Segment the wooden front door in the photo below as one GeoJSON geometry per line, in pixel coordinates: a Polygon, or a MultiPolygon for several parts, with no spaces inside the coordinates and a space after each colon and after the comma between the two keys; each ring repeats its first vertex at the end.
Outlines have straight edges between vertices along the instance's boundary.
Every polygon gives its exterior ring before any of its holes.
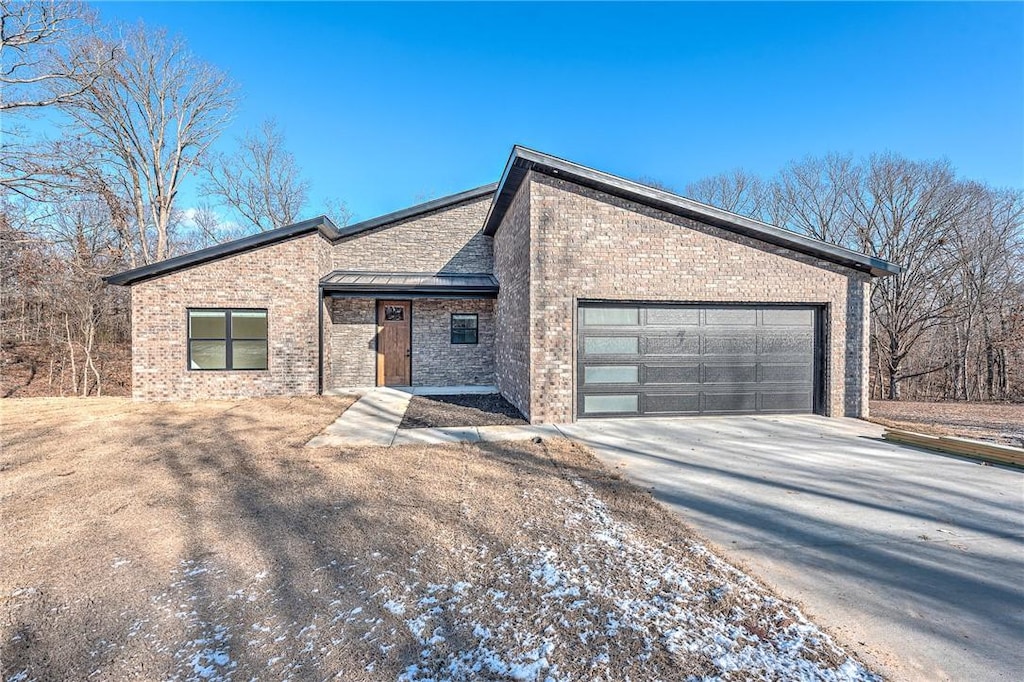
{"type": "Polygon", "coordinates": [[[377,351],[377,384],[384,386],[411,386],[411,301],[379,301],[377,312],[378,328],[377,351]]]}

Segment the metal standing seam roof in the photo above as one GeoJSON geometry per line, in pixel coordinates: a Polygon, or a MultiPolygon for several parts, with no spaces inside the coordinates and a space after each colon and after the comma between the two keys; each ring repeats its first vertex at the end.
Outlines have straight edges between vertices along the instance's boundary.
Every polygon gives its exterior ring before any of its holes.
{"type": "Polygon", "coordinates": [[[516,145],[512,150],[484,225],[483,233],[490,236],[495,234],[518,189],[531,170],[620,197],[673,214],[694,219],[739,234],[869,273],[874,276],[888,276],[900,273],[900,266],[878,258],[834,245],[722,209],[540,152],[516,145]]]}
{"type": "Polygon", "coordinates": [[[489,297],[496,297],[499,287],[494,275],[484,273],[412,273],[389,272],[333,271],[320,280],[320,286],[325,293],[360,294],[429,295],[447,295],[489,297]]]}

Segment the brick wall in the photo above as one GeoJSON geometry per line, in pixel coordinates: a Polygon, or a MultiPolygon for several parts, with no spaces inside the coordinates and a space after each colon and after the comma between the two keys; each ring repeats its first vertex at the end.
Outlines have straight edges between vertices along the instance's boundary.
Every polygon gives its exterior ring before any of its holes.
{"type": "Polygon", "coordinates": [[[495,385],[494,330],[494,299],[414,299],[412,303],[412,334],[413,386],[451,386],[466,385],[491,386],[495,385]],[[478,317],[478,344],[451,344],[450,331],[451,313],[476,313],[478,317]]]}
{"type": "Polygon", "coordinates": [[[495,341],[496,379],[498,389],[507,400],[526,416],[530,417],[530,335],[531,323],[530,184],[524,181],[511,203],[494,238],[494,273],[499,285],[496,313],[497,332],[495,341]]]}
{"type": "MultiPolygon", "coordinates": [[[[480,233],[492,197],[487,196],[342,240],[332,248],[332,269],[359,271],[490,273],[493,268],[492,239],[480,233]]],[[[444,301],[437,299],[416,299],[413,303],[413,385],[493,384],[493,301],[444,301]],[[451,311],[481,312],[481,343],[471,351],[457,345],[458,353],[450,353],[449,316],[451,311]]],[[[374,299],[339,299],[330,300],[325,360],[331,367],[325,390],[376,385],[376,303],[374,299]]]]}
{"type": "MultiPolygon", "coordinates": [[[[532,172],[528,180],[532,247],[529,280],[532,307],[529,348],[532,371],[529,412],[533,422],[568,422],[574,413],[574,310],[577,299],[638,300],[708,302],[796,302],[828,305],[826,413],[834,416],[866,414],[866,299],[869,276],[843,267],[578,186],[568,182],[532,172]]],[[[512,226],[509,217],[496,235],[496,248],[500,254],[503,237],[501,231],[512,226]]],[[[499,349],[499,386],[504,357],[499,349]]],[[[499,335],[503,331],[499,306],[499,335]]]]}
{"type": "MultiPolygon", "coordinates": [[[[494,301],[489,299],[412,299],[412,340],[413,386],[494,385],[494,301]],[[452,313],[477,313],[479,344],[450,344],[450,318],[452,313]]],[[[326,386],[327,390],[376,385],[376,303],[375,299],[340,298],[328,300],[332,326],[329,353],[332,357],[334,369],[326,386]]]]}
{"type": "Polygon", "coordinates": [[[133,323],[133,398],[141,400],[185,400],[189,399],[316,394],[318,373],[318,280],[330,260],[330,244],[316,233],[208,263],[134,285],[131,291],[133,323]],[[266,308],[268,312],[268,371],[192,371],[187,368],[187,308],[266,308]]]}
{"type": "Polygon", "coordinates": [[[330,357],[331,373],[325,373],[325,390],[376,385],[376,303],[374,299],[362,298],[327,298],[330,319],[329,343],[325,345],[325,358],[330,357]]]}
{"type": "Polygon", "coordinates": [[[489,273],[493,270],[492,239],[480,233],[491,201],[491,194],[481,198],[351,237],[335,244],[333,251],[334,269],[360,271],[489,273]]]}

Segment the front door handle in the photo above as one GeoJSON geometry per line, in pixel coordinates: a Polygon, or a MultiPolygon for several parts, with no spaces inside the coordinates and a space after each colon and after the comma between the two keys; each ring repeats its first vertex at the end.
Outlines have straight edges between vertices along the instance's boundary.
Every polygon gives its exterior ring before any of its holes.
{"type": "Polygon", "coordinates": [[[406,349],[405,356],[407,357],[411,357],[411,349],[406,349]]]}

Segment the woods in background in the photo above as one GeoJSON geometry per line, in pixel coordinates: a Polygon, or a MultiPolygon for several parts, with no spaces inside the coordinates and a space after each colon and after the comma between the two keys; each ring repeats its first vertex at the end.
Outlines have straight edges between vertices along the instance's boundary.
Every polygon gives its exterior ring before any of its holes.
{"type": "Polygon", "coordinates": [[[860,159],[838,153],[789,163],[776,177],[763,179],[741,170],[704,179],[689,185],[683,193],[692,198],[899,264],[901,274],[875,280],[872,290],[872,397],[879,399],[1023,400],[1024,392],[1024,192],[995,188],[958,178],[953,168],[945,161],[914,161],[889,152],[860,159]]]}
{"type": "Polygon", "coordinates": [[[76,2],[2,2],[0,6],[0,111],[3,133],[0,161],[0,266],[2,270],[0,395],[76,395],[125,394],[130,388],[130,308],[126,289],[105,286],[101,277],[247,234],[286,225],[308,207],[309,185],[286,147],[283,133],[272,121],[236,140],[236,152],[214,153],[212,147],[230,123],[237,107],[236,88],[223,72],[192,54],[183,40],[144,26],[102,25],[89,5],[76,2]],[[180,191],[188,181],[200,186],[201,205],[181,206],[180,191]]]}
{"type": "MultiPolygon", "coordinates": [[[[286,146],[283,132],[272,120],[238,138],[229,152],[213,150],[237,110],[237,90],[225,73],[193,55],[182,40],[144,26],[104,26],[87,5],[75,2],[0,2],[0,77],[3,136],[0,151],[0,329],[0,395],[94,395],[129,391],[130,309],[126,289],[105,286],[100,277],[215,243],[284,225],[306,215],[328,212],[339,225],[349,217],[342,203],[334,200],[309,212],[310,184],[286,146]],[[189,182],[198,189],[195,205],[181,206],[181,188],[189,182]]],[[[1020,190],[998,189],[960,178],[947,161],[915,161],[891,153],[862,158],[832,154],[793,162],[769,179],[739,170],[694,182],[682,192],[695,199],[900,264],[901,275],[875,280],[872,293],[872,396],[878,398],[938,398],[964,400],[1024,400],[1024,199],[1020,190]]]]}

